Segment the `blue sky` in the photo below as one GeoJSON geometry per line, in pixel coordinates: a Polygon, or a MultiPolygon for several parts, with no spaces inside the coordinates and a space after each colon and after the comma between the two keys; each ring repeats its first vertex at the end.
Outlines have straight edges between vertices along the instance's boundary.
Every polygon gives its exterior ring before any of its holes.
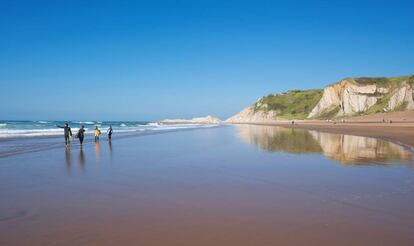
{"type": "Polygon", "coordinates": [[[410,1],[285,1],[139,1],[10,1],[0,0],[0,119],[101,120],[153,120],[165,118],[200,116],[210,114],[223,118],[231,116],[263,95],[294,89],[320,88],[348,76],[393,76],[414,74],[414,22],[412,15],[414,4],[410,1]]]}

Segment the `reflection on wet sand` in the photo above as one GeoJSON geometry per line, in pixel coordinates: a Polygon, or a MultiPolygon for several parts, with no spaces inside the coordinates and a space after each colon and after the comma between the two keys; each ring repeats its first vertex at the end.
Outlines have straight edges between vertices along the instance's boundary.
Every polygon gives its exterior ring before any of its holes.
{"type": "Polygon", "coordinates": [[[315,131],[310,131],[302,129],[286,128],[275,126],[243,125],[238,126],[240,138],[249,143],[254,144],[265,150],[273,152],[278,151],[293,153],[322,153],[326,156],[343,164],[387,164],[391,161],[412,160],[412,153],[402,147],[396,144],[378,139],[358,136],[327,133],[315,131]]]}
{"type": "Polygon", "coordinates": [[[79,151],[79,164],[82,170],[86,169],[85,168],[85,158],[84,153],[82,147],[81,147],[79,151]]]}
{"type": "Polygon", "coordinates": [[[65,148],[65,153],[66,169],[68,174],[72,173],[71,172],[71,165],[72,159],[71,152],[70,148],[65,148]]]}
{"type": "Polygon", "coordinates": [[[99,142],[95,142],[94,150],[95,152],[95,158],[98,162],[99,161],[100,151],[100,144],[99,142]]]}

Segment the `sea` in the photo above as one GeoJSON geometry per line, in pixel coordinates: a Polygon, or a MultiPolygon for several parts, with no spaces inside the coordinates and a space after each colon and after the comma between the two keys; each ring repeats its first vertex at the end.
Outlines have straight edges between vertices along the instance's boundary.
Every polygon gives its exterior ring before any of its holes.
{"type": "Polygon", "coordinates": [[[211,125],[191,124],[159,124],[158,122],[140,121],[47,121],[45,120],[29,121],[0,120],[0,139],[36,137],[44,137],[63,136],[63,129],[56,126],[63,126],[67,122],[71,128],[73,135],[75,135],[79,128],[83,125],[85,128],[87,134],[92,134],[95,127],[98,127],[104,134],[110,126],[112,126],[114,134],[120,134],[125,135],[137,133],[145,133],[186,129],[205,127],[211,127],[211,125]]]}

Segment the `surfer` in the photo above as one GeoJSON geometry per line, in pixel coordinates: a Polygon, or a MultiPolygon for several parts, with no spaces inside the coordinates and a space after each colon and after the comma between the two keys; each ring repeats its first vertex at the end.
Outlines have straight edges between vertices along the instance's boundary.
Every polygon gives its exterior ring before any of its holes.
{"type": "Polygon", "coordinates": [[[63,126],[55,125],[59,128],[63,128],[64,130],[65,146],[68,146],[70,143],[70,137],[72,136],[72,132],[70,127],[69,127],[68,123],[64,123],[66,124],[63,126]]]}
{"type": "Polygon", "coordinates": [[[95,126],[94,132],[95,138],[95,142],[98,142],[99,141],[99,137],[101,133],[101,132],[98,128],[98,126],[95,126]]]}
{"type": "Polygon", "coordinates": [[[113,131],[112,126],[111,124],[107,131],[108,139],[109,140],[111,140],[112,135],[113,131]]]}
{"type": "Polygon", "coordinates": [[[84,138],[84,134],[85,130],[83,124],[80,129],[78,131],[77,136],[79,139],[79,141],[82,148],[84,138]]]}

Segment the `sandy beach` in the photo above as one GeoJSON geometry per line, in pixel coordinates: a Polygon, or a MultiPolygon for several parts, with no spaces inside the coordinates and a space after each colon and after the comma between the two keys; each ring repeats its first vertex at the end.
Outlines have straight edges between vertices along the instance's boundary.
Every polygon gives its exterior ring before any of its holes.
{"type": "Polygon", "coordinates": [[[81,150],[76,143],[67,149],[62,146],[31,152],[24,152],[0,158],[0,245],[255,245],[396,245],[413,245],[414,172],[411,153],[398,145],[377,139],[271,126],[246,126],[240,125],[178,131],[149,135],[119,138],[109,142],[104,139],[99,143],[87,142],[81,150]]]}

